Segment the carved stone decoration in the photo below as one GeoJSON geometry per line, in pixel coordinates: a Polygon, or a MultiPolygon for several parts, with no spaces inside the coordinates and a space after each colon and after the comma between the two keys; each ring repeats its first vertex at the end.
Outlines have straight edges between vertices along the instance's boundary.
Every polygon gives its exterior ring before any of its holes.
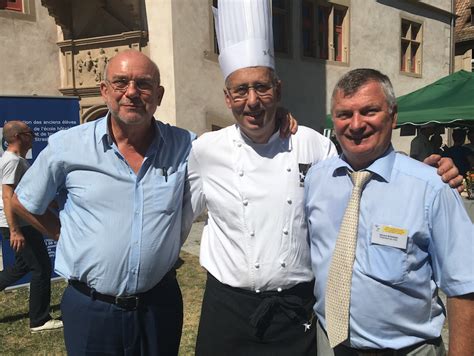
{"type": "Polygon", "coordinates": [[[115,35],[97,37],[85,39],[69,40],[58,42],[58,45],[62,54],[61,59],[62,70],[60,91],[65,95],[92,96],[99,96],[99,84],[104,78],[106,65],[111,58],[120,51],[127,49],[135,49],[140,51],[143,45],[145,45],[147,40],[147,33],[143,31],[131,31],[115,35]]]}
{"type": "MultiPolygon", "coordinates": [[[[77,74],[76,72],[77,83],[79,87],[86,86],[91,86],[98,85],[104,79],[106,66],[111,56],[107,55],[104,49],[100,48],[97,55],[92,56],[92,51],[89,50],[85,55],[83,54],[79,56],[76,61],[76,66],[77,74]]],[[[111,55],[115,55],[116,51],[111,55]]]]}

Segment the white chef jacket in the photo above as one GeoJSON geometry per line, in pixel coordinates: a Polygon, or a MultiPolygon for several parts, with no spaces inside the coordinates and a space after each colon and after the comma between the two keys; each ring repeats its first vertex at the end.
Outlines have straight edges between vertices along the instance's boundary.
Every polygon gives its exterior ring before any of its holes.
{"type": "Polygon", "coordinates": [[[235,287],[257,291],[275,290],[280,291],[313,279],[311,268],[307,228],[304,212],[304,175],[309,164],[315,163],[338,154],[331,141],[310,128],[299,126],[297,134],[281,140],[277,131],[266,144],[255,144],[240,131],[238,124],[213,132],[207,133],[194,141],[188,163],[188,176],[190,187],[192,212],[196,218],[207,206],[208,212],[208,222],[204,228],[201,242],[200,263],[210,273],[222,283],[235,287]]]}

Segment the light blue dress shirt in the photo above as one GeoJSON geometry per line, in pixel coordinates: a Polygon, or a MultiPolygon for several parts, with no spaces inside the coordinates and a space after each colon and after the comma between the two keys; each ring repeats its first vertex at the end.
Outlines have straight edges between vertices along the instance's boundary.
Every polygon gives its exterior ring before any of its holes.
{"type": "MultiPolygon", "coordinates": [[[[362,192],[360,211],[357,247],[352,279],[350,310],[350,345],[356,348],[392,348],[397,349],[440,336],[446,310],[437,296],[439,287],[450,297],[474,292],[474,230],[459,194],[441,181],[434,168],[397,153],[391,147],[384,155],[366,169],[375,173],[362,192]],[[372,243],[372,230],[375,223],[409,230],[406,249],[372,243]]],[[[320,322],[325,328],[325,296],[328,271],[341,223],[353,186],[347,171],[350,167],[342,158],[333,158],[315,165],[309,172],[305,180],[306,211],[310,234],[312,266],[315,276],[315,311],[320,322]]]]}
{"type": "Polygon", "coordinates": [[[156,121],[155,137],[146,154],[139,172],[135,174],[118,149],[108,132],[107,118],[103,118],[94,122],[81,125],[52,135],[47,146],[40,154],[17,188],[16,192],[20,201],[32,214],[43,214],[51,200],[57,198],[60,206],[59,215],[61,223],[61,230],[56,255],[55,271],[65,278],[81,280],[101,293],[111,295],[129,295],[146,291],[154,287],[173,266],[178,256],[181,245],[181,227],[183,192],[185,182],[187,159],[195,135],[187,131],[156,121]]]}

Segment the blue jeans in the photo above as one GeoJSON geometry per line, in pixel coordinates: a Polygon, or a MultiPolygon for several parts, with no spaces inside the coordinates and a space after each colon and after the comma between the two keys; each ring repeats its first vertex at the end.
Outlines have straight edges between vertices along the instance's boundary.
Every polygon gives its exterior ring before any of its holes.
{"type": "MultiPolygon", "coordinates": [[[[30,327],[35,327],[40,326],[51,319],[50,313],[51,283],[51,263],[42,234],[30,226],[20,227],[26,242],[24,248],[15,254],[15,264],[0,272],[0,291],[11,285],[31,271],[30,293],[29,300],[29,309],[30,327]]],[[[5,239],[10,239],[10,232],[8,228],[0,228],[0,231],[5,239]]]]}

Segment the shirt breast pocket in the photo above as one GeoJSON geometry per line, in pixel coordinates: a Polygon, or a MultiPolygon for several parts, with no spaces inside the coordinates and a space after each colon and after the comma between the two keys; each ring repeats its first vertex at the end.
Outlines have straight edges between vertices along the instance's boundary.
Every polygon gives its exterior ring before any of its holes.
{"type": "Polygon", "coordinates": [[[407,248],[406,250],[390,246],[386,246],[372,243],[368,245],[364,252],[365,262],[363,263],[362,270],[364,274],[382,283],[389,283],[394,285],[403,283],[408,273],[408,259],[407,252],[409,249],[411,242],[408,238],[407,248]]]}
{"type": "Polygon", "coordinates": [[[154,186],[154,190],[155,202],[158,208],[158,212],[161,212],[167,214],[171,214],[177,210],[182,205],[182,201],[184,182],[184,170],[179,170],[174,172],[170,174],[170,169],[168,169],[168,175],[158,176],[158,182],[154,186]]]}

